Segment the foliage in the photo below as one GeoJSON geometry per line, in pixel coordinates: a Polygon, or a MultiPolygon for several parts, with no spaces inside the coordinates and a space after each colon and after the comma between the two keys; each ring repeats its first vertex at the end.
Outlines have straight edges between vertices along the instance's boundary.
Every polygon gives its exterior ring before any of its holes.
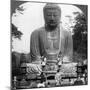
{"type": "Polygon", "coordinates": [[[77,14],[77,17],[75,18],[76,20],[76,24],[74,28],[73,42],[73,46],[74,44],[73,48],[74,46],[74,52],[76,52],[80,55],[82,55],[80,56],[84,59],[87,58],[87,20],[85,16],[84,15],[77,12],[73,14],[77,14]]]}
{"type": "Polygon", "coordinates": [[[21,36],[24,34],[22,32],[17,30],[17,26],[16,28],[12,23],[11,25],[11,31],[12,37],[16,38],[21,39],[21,36]]]}

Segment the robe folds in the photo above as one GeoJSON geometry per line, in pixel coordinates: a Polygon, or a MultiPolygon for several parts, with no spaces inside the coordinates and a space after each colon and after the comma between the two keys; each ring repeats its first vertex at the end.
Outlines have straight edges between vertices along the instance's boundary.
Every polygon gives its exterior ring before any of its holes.
{"type": "Polygon", "coordinates": [[[66,30],[61,26],[58,28],[58,32],[56,36],[55,38],[54,36],[53,42],[53,45],[52,43],[49,39],[48,37],[47,39],[49,32],[44,28],[46,27],[42,27],[38,29],[33,31],[31,35],[30,44],[30,52],[31,60],[32,62],[37,61],[39,61],[41,56],[43,56],[49,59],[54,59],[56,58],[52,56],[55,55],[53,56],[57,56],[57,54],[61,53],[63,57],[67,57],[69,61],[70,59],[70,61],[72,60],[73,52],[73,42],[71,32],[66,30]],[[54,40],[55,39],[56,37],[56,40],[54,40]]]}

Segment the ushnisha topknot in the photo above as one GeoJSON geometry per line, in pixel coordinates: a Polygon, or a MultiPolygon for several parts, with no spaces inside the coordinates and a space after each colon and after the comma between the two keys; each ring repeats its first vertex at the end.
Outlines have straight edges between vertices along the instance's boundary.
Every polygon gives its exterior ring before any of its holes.
{"type": "Polygon", "coordinates": [[[56,4],[52,3],[48,3],[44,6],[43,10],[44,12],[48,9],[56,9],[60,11],[61,13],[61,8],[56,4]]]}

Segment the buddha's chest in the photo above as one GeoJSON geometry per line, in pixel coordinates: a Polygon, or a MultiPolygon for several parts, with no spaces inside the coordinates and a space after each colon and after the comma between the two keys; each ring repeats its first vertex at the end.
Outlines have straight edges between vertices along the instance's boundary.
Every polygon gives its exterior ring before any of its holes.
{"type": "Polygon", "coordinates": [[[58,43],[59,37],[58,33],[50,32],[49,31],[46,35],[47,42],[50,43],[51,46],[55,44],[56,43],[58,43]]]}
{"type": "Polygon", "coordinates": [[[50,50],[54,50],[59,49],[59,46],[60,36],[58,31],[53,31],[55,32],[47,32],[46,35],[45,40],[46,42],[45,46],[46,44],[45,48],[50,50]]]}

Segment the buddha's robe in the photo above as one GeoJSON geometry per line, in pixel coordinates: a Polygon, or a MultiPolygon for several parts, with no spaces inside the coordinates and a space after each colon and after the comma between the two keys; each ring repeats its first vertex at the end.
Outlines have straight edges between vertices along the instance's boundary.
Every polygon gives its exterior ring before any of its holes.
{"type": "Polygon", "coordinates": [[[73,48],[73,43],[72,39],[71,32],[66,30],[62,27],[60,26],[61,27],[57,27],[56,30],[52,31],[48,31],[44,28],[46,27],[42,27],[38,29],[33,32],[32,32],[31,36],[30,45],[30,50],[31,58],[32,62],[40,60],[40,57],[43,56],[50,60],[56,59],[58,54],[61,53],[63,57],[67,57],[68,60],[72,60],[73,48]]]}
{"type": "Polygon", "coordinates": [[[52,60],[50,61],[55,60],[53,61],[57,60],[57,57],[59,53],[62,54],[63,58],[65,57],[65,59],[62,59],[68,61],[68,60],[70,61],[72,60],[73,48],[73,44],[72,37],[70,32],[65,30],[61,27],[57,27],[56,30],[52,31],[48,31],[44,28],[46,27],[42,27],[32,32],[30,42],[30,54],[32,62],[31,64],[33,64],[33,66],[31,65],[29,65],[30,73],[36,72],[37,73],[38,71],[39,75],[42,71],[41,67],[41,63],[42,59],[41,61],[40,57],[43,56],[47,58],[47,60],[52,60]]]}

